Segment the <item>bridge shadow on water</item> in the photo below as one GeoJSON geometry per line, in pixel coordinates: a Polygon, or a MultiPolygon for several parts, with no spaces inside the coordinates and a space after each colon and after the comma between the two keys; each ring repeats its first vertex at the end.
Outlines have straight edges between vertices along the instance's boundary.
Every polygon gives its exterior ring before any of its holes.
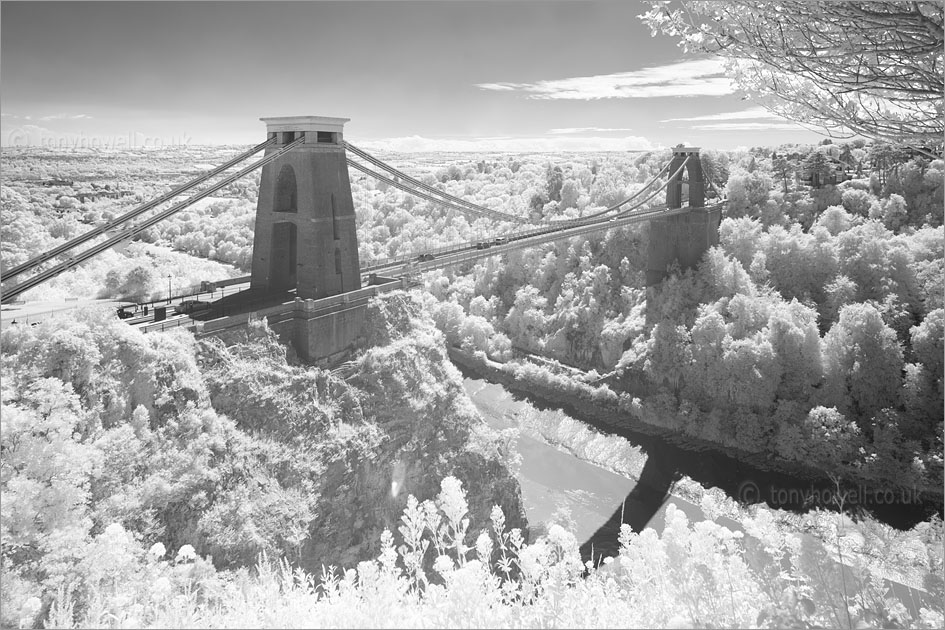
{"type": "MultiPolygon", "coordinates": [[[[668,442],[664,438],[613,425],[613,419],[605,421],[563,404],[552,404],[526,391],[506,386],[516,400],[524,400],[540,411],[562,411],[605,434],[619,435],[640,448],[647,458],[639,480],[611,516],[581,547],[582,561],[594,560],[595,566],[601,557],[616,556],[619,547],[618,536],[622,524],[628,524],[636,534],[649,526],[662,531],[662,512],[669,500],[689,515],[690,521],[705,519],[698,506],[671,494],[673,484],[687,476],[705,488],[717,487],[742,504],[765,503],[772,508],[803,514],[815,508],[840,511],[834,499],[837,495],[837,486],[831,479],[767,470],[732,457],[719,450],[695,443],[682,446],[668,442]]],[[[918,500],[874,501],[865,506],[847,502],[844,513],[855,518],[866,515],[898,529],[908,529],[935,514],[942,515],[942,503],[935,500],[918,500]]],[[[868,493],[867,489],[849,484],[839,488],[854,497],[868,493]]]]}
{"type": "MultiPolygon", "coordinates": [[[[454,363],[464,377],[499,385],[504,393],[482,389],[474,383],[477,394],[482,391],[490,418],[503,408],[514,416],[521,412],[523,402],[540,412],[563,412],[605,434],[622,436],[647,456],[636,482],[602,483],[600,473],[569,466],[545,452],[542,458],[553,467],[533,467],[520,478],[528,482],[536,514],[555,516],[544,502],[550,497],[559,505],[563,495],[567,507],[580,505],[586,510],[582,515],[572,514],[575,527],[584,531],[580,552],[583,562],[600,567],[603,558],[619,556],[619,532],[624,523],[637,534],[649,527],[660,533],[664,528],[664,513],[669,503],[686,515],[691,524],[707,519],[697,499],[687,500],[681,486],[673,488],[685,476],[706,488],[717,488],[743,505],[763,502],[775,509],[801,514],[816,508],[839,511],[832,501],[838,489],[830,479],[764,470],[764,460],[740,461],[724,452],[693,441],[675,443],[678,433],[664,439],[624,424],[622,416],[604,411],[599,414],[583,413],[566,404],[548,401],[525,389],[522,383],[511,383],[454,358],[454,363]],[[561,494],[550,493],[542,487],[558,483],[565,489],[561,494]],[[584,488],[594,500],[580,496],[584,488]],[[592,533],[586,529],[587,523],[598,528],[592,533]],[[558,467],[566,476],[555,474],[558,467]]],[[[827,593],[824,606],[833,606],[841,591],[838,580],[859,590],[863,583],[856,569],[826,557],[816,536],[798,531],[807,550],[803,566],[827,593]]],[[[895,528],[908,529],[935,514],[942,514],[941,498],[919,496],[917,501],[874,502],[865,507],[847,506],[843,513],[854,518],[864,514],[895,528]]],[[[936,605],[935,589],[930,592],[885,578],[886,596],[898,599],[915,619],[921,607],[936,605]]],[[[755,539],[745,536],[744,560],[752,566],[768,566],[772,560],[755,539]]],[[[724,515],[713,520],[734,531],[743,531],[743,524],[724,515]]],[[[529,529],[532,535],[541,535],[547,523],[539,515],[529,529]]],[[[865,493],[865,489],[847,485],[842,491],[865,493]]]]}
{"type": "Polygon", "coordinates": [[[657,457],[648,457],[638,482],[611,516],[590,538],[581,545],[582,562],[592,561],[595,566],[605,557],[617,557],[619,547],[618,538],[622,524],[628,524],[634,533],[641,533],[662,509],[670,495],[672,484],[683,476],[671,466],[659,461],[657,457]]]}

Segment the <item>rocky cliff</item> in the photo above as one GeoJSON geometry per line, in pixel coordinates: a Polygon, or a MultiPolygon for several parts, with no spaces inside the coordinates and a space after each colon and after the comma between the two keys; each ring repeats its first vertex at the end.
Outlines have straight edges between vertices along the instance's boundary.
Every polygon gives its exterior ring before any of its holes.
{"type": "MultiPolygon", "coordinates": [[[[297,461],[280,468],[266,465],[268,479],[274,476],[280,492],[305,488],[307,509],[288,520],[305,529],[306,536],[295,536],[297,560],[307,569],[319,570],[322,565],[351,567],[358,561],[374,556],[384,527],[395,533],[409,494],[422,501],[436,497],[443,477],[451,475],[461,480],[468,493],[471,536],[487,526],[493,504],[502,507],[509,527],[526,527],[519,485],[509,467],[515,455],[507,450],[508,442],[485,425],[463,390],[461,377],[448,358],[444,340],[415,297],[400,291],[375,299],[368,308],[365,338],[353,361],[334,374],[317,368],[291,364],[272,331],[260,322],[224,340],[210,339],[200,342],[200,366],[208,384],[213,408],[235,420],[238,427],[261,439],[276,441],[297,461]]],[[[267,515],[261,514],[242,525],[260,527],[267,515]]]]}

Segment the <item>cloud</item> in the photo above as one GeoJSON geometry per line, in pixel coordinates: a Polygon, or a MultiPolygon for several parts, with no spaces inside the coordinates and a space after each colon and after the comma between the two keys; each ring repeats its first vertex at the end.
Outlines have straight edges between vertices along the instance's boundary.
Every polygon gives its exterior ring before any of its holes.
{"type": "Polygon", "coordinates": [[[389,138],[358,142],[358,145],[368,149],[408,153],[419,152],[499,152],[518,153],[614,151],[626,151],[651,150],[659,148],[643,137],[631,136],[620,138],[593,137],[530,137],[508,138],[433,139],[416,136],[389,138]]]}
{"type": "Polygon", "coordinates": [[[593,100],[611,98],[646,98],[676,96],[719,96],[733,93],[734,89],[730,80],[723,75],[723,64],[717,57],[698,60],[690,60],[628,72],[611,74],[538,81],[534,83],[520,83],[504,82],[475,84],[482,90],[526,93],[528,98],[537,99],[593,100]]]}
{"type": "Polygon", "coordinates": [[[57,114],[49,115],[38,118],[38,120],[42,121],[61,120],[70,120],[91,119],[92,117],[86,114],[69,114],[61,113],[57,114]]]}
{"type": "Polygon", "coordinates": [[[557,134],[574,134],[592,132],[627,132],[633,130],[630,128],[611,128],[589,127],[576,127],[572,128],[558,128],[550,129],[548,133],[557,134]]]}
{"type": "Polygon", "coordinates": [[[480,87],[482,89],[494,91],[515,91],[517,84],[507,83],[485,83],[483,84],[476,84],[476,87],[480,87]]]}
{"type": "Polygon", "coordinates": [[[92,119],[92,116],[85,114],[72,114],[62,113],[47,115],[39,117],[35,117],[31,115],[22,115],[3,113],[0,117],[32,121],[34,120],[47,122],[47,121],[70,120],[83,120],[92,119]]]}
{"type": "Polygon", "coordinates": [[[662,120],[660,122],[714,121],[756,119],[785,120],[784,118],[761,107],[754,107],[749,109],[737,112],[726,112],[715,114],[684,118],[674,118],[662,120]]]}
{"type": "Polygon", "coordinates": [[[702,125],[694,125],[690,128],[694,130],[729,131],[764,130],[792,131],[797,132],[805,128],[795,123],[787,122],[771,122],[745,122],[723,123],[717,123],[702,125]]]}

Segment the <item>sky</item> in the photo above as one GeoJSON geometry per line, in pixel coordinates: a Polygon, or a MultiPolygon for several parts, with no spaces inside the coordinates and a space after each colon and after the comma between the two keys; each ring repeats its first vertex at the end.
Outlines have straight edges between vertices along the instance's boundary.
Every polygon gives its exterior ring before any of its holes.
{"type": "Polygon", "coordinates": [[[266,138],[261,116],[319,115],[349,118],[344,137],[356,145],[400,151],[522,151],[641,150],[685,144],[717,149],[820,141],[822,136],[771,115],[734,91],[717,58],[685,54],[670,37],[652,35],[637,17],[647,6],[635,0],[597,1],[382,1],[368,2],[3,2],[0,6],[0,144],[7,146],[123,147],[256,143],[266,138]]]}

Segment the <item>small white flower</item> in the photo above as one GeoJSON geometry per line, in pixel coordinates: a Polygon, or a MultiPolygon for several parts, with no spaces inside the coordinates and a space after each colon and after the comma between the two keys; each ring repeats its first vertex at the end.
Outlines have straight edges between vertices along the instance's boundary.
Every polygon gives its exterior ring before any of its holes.
{"type": "Polygon", "coordinates": [[[166,553],[166,548],[162,543],[158,542],[151,546],[148,552],[148,554],[156,559],[163,558],[166,553]]]}
{"type": "Polygon", "coordinates": [[[176,562],[195,561],[197,556],[194,549],[191,545],[187,544],[181,547],[178,552],[175,559],[176,562]]]}
{"type": "Polygon", "coordinates": [[[478,537],[475,544],[478,557],[487,562],[490,560],[493,547],[492,541],[488,534],[483,530],[478,537]]]}
{"type": "Polygon", "coordinates": [[[547,536],[549,541],[562,549],[567,550],[579,547],[576,537],[558,524],[553,524],[550,528],[547,536]]]}
{"type": "Polygon", "coordinates": [[[121,524],[117,523],[114,523],[105,528],[104,532],[104,536],[108,538],[114,539],[119,538],[124,536],[125,530],[121,524]]]}
{"type": "Polygon", "coordinates": [[[460,481],[454,477],[448,476],[441,481],[441,491],[438,496],[437,501],[438,506],[452,523],[460,523],[463,517],[468,512],[468,505],[466,499],[466,493],[463,489],[460,481]]]}
{"type": "Polygon", "coordinates": [[[523,548],[519,553],[519,563],[524,575],[530,579],[534,579],[542,573],[545,560],[547,553],[547,546],[544,540],[540,539],[535,543],[523,548]]]}
{"type": "Polygon", "coordinates": [[[436,558],[433,566],[436,571],[442,575],[452,571],[454,566],[453,561],[449,556],[441,555],[436,558]]]}
{"type": "Polygon", "coordinates": [[[171,581],[166,577],[162,576],[154,581],[151,589],[152,597],[157,600],[161,600],[166,598],[171,594],[172,588],[171,581]]]}

